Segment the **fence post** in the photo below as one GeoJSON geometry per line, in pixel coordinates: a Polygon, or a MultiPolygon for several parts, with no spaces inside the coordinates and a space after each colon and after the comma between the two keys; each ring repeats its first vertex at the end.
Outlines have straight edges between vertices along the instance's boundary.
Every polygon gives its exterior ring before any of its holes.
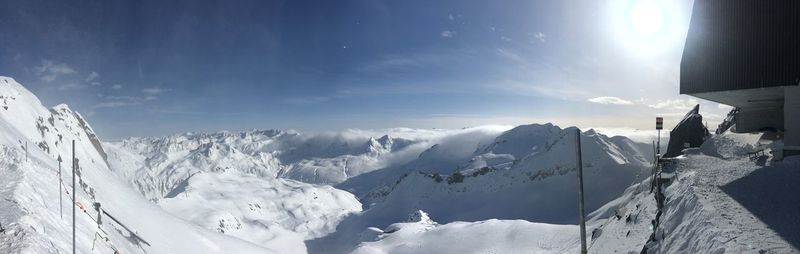
{"type": "Polygon", "coordinates": [[[587,252],[585,221],[584,201],[583,184],[582,159],[581,143],[580,138],[581,132],[579,128],[576,128],[576,150],[577,168],[578,184],[579,204],[580,226],[581,250],[581,254],[586,254],[587,252]]]}
{"type": "Polygon", "coordinates": [[[60,155],[59,154],[57,159],[58,163],[58,174],[59,182],[58,186],[59,190],[58,192],[59,196],[59,201],[60,207],[59,205],[60,211],[60,218],[63,219],[63,198],[61,194],[62,178],[62,174],[61,165],[62,159],[60,155]]]}
{"type": "Polygon", "coordinates": [[[72,140],[72,193],[73,197],[72,216],[72,224],[73,228],[72,232],[73,254],[77,253],[76,252],[76,239],[75,210],[75,206],[76,206],[75,202],[77,202],[76,195],[76,168],[78,163],[75,156],[75,140],[72,140]]]}

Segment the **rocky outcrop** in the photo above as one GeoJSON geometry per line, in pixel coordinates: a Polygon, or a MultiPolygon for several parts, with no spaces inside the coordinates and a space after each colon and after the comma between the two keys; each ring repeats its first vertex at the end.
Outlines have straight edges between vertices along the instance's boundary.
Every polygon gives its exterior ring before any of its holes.
{"type": "Polygon", "coordinates": [[[736,119],[736,115],[738,114],[739,110],[739,108],[734,108],[728,113],[726,117],[723,121],[724,122],[720,123],[715,133],[719,135],[730,129],[735,132],[735,127],[734,127],[736,119]]]}
{"type": "Polygon", "coordinates": [[[672,158],[681,155],[683,149],[688,148],[700,147],[705,140],[710,134],[705,125],[704,127],[702,116],[699,112],[699,104],[689,111],[675,128],[670,133],[670,138],[667,151],[664,155],[665,158],[672,158]]]}

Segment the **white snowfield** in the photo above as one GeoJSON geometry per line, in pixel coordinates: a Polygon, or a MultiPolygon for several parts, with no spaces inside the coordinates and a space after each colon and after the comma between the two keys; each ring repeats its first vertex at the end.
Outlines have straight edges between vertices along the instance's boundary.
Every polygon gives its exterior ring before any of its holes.
{"type": "Polygon", "coordinates": [[[368,229],[375,233],[378,241],[370,242],[365,242],[351,252],[355,254],[404,253],[550,253],[574,253],[579,252],[578,226],[572,225],[556,225],[540,223],[533,223],[522,220],[491,220],[475,222],[456,222],[440,225],[430,219],[424,211],[416,211],[407,222],[392,224],[384,230],[374,228],[368,229]]]}
{"type": "MultiPolygon", "coordinates": [[[[579,249],[575,164],[575,130],[542,123],[515,127],[495,126],[448,130],[393,129],[378,131],[349,130],[337,133],[304,134],[294,131],[251,131],[202,134],[190,133],[159,138],[133,138],[115,142],[101,142],[84,118],[63,104],[47,110],[34,95],[10,78],[0,78],[0,253],[71,253],[71,211],[77,206],[77,253],[227,253],[576,253],[579,249]],[[71,186],[71,140],[75,140],[81,170],[75,206],[58,182],[59,155],[62,159],[64,187],[71,186]],[[99,229],[92,203],[97,201],[115,220],[103,214],[99,229]],[[64,217],[60,217],[59,198],[63,200],[64,217]]],[[[765,147],[759,135],[724,134],[711,138],[701,148],[689,150],[667,168],[675,177],[662,191],[666,198],[656,228],[653,223],[659,210],[648,179],[652,146],[587,130],[581,134],[584,162],[589,253],[701,253],[797,253],[800,242],[800,192],[800,160],[790,157],[779,163],[764,158],[751,162],[746,153],[765,147]]],[[[779,144],[767,144],[766,152],[779,144]]]]}
{"type": "Polygon", "coordinates": [[[290,130],[257,130],[236,132],[198,133],[189,133],[164,137],[131,138],[120,141],[102,143],[108,154],[112,170],[128,179],[150,200],[157,201],[165,196],[187,178],[196,172],[231,170],[267,178],[286,178],[316,184],[336,184],[364,173],[403,164],[416,159],[420,152],[435,144],[444,144],[450,148],[466,147],[472,149],[483,140],[488,141],[509,127],[490,126],[458,130],[417,130],[401,128],[387,130],[383,132],[352,130],[335,133],[323,133],[305,134],[290,130]]]}
{"type": "MultiPolygon", "coordinates": [[[[374,176],[370,173],[352,178],[356,182],[388,182],[386,186],[380,186],[362,196],[362,203],[370,204],[365,211],[342,221],[335,232],[325,237],[308,241],[309,252],[329,250],[339,253],[351,251],[363,241],[384,241],[379,237],[370,237],[373,231],[367,227],[384,228],[393,223],[404,221],[409,214],[419,210],[426,211],[435,222],[446,223],[439,231],[459,230],[458,224],[448,227],[452,223],[464,223],[497,219],[504,220],[485,224],[471,229],[489,230],[485,234],[494,234],[491,230],[525,228],[533,239],[540,239],[537,232],[543,223],[577,225],[577,207],[575,150],[576,128],[562,129],[551,124],[519,126],[502,133],[489,142],[478,144],[464,151],[472,151],[452,158],[464,158],[460,162],[436,160],[432,154],[442,153],[436,145],[420,155],[418,160],[410,162],[402,172],[408,172],[393,179],[391,174],[374,176]],[[540,222],[527,225],[520,220],[540,222]],[[369,177],[368,181],[358,179],[369,177]]],[[[587,211],[591,211],[616,198],[624,192],[627,187],[647,177],[649,164],[643,152],[624,139],[610,138],[590,130],[581,134],[583,153],[587,211]]],[[[574,248],[570,243],[560,241],[553,246],[565,246],[560,250],[574,248]]],[[[544,245],[531,250],[550,250],[557,253],[559,248],[549,248],[544,245]]],[[[422,248],[422,253],[438,253],[437,249],[422,248]]],[[[518,251],[529,250],[524,243],[518,243],[518,251]]],[[[576,239],[577,235],[564,235],[562,239],[576,239]]],[[[488,239],[475,244],[494,245],[488,239]]],[[[452,243],[438,249],[464,245],[452,243]]],[[[391,241],[398,242],[403,236],[393,236],[391,241]]],[[[456,241],[460,233],[452,233],[456,241]]],[[[458,253],[458,249],[451,249],[451,253],[458,253]]]]}
{"type": "Polygon", "coordinates": [[[652,244],[655,253],[800,253],[800,189],[797,182],[800,178],[800,158],[793,156],[777,162],[766,156],[751,161],[746,153],[765,147],[767,156],[773,148],[781,147],[780,141],[774,144],[767,140],[760,139],[761,134],[742,134],[724,133],[705,142],[698,153],[678,158],[674,166],[677,176],[674,183],[665,189],[666,204],[656,236],[657,241],[652,244]]]}
{"type": "Polygon", "coordinates": [[[232,237],[206,230],[171,215],[145,199],[124,182],[117,179],[107,166],[101,149],[90,126],[77,113],[73,112],[65,105],[59,105],[49,110],[43,107],[36,97],[11,78],[0,76],[0,153],[0,225],[0,253],[72,253],[72,229],[71,214],[73,203],[65,189],[59,190],[58,157],[62,158],[64,186],[71,186],[71,141],[75,140],[81,175],[78,187],[76,205],[84,207],[76,211],[77,253],[113,253],[116,249],[122,253],[227,253],[283,253],[281,246],[269,249],[232,237]],[[123,223],[127,229],[104,215],[99,230],[95,220],[97,213],[92,206],[92,201],[101,202],[101,208],[123,223]],[[98,239],[92,251],[95,232],[109,240],[98,239]],[[63,199],[64,217],[60,217],[59,198],[63,199]],[[27,161],[24,144],[28,143],[27,161]],[[128,229],[136,233],[139,238],[131,234],[128,229]]]}
{"type": "Polygon", "coordinates": [[[317,186],[286,179],[256,177],[238,172],[201,172],[195,174],[170,197],[163,199],[160,205],[166,210],[198,225],[256,243],[268,245],[272,242],[284,238],[287,244],[303,245],[303,240],[324,236],[333,231],[340,220],[348,214],[361,211],[361,203],[350,193],[336,189],[330,186],[317,186]]]}
{"type": "MultiPolygon", "coordinates": [[[[576,211],[575,192],[576,187],[575,142],[575,128],[562,129],[551,124],[539,125],[534,124],[516,127],[500,135],[492,143],[476,148],[472,158],[462,162],[462,166],[448,174],[435,175],[424,171],[411,173],[392,186],[392,190],[381,197],[381,193],[369,195],[363,200],[375,202],[370,209],[370,213],[379,213],[383,217],[393,214],[404,216],[418,208],[428,212],[440,222],[482,220],[495,218],[506,219],[525,219],[531,221],[554,223],[577,223],[576,215],[564,211],[576,211]]],[[[640,151],[633,148],[615,144],[612,139],[590,130],[582,134],[582,140],[586,191],[595,195],[587,196],[587,209],[592,210],[619,196],[627,186],[646,177],[647,161],[640,151]]]]}

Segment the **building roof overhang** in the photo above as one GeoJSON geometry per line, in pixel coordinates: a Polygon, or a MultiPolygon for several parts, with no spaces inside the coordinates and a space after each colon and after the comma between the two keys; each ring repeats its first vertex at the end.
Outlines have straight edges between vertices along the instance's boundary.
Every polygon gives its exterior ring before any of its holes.
{"type": "MultiPolygon", "coordinates": [[[[680,92],[704,98],[704,93],[723,91],[798,85],[800,81],[800,14],[800,1],[714,0],[695,0],[680,67],[680,92]]],[[[723,93],[709,97],[715,98],[729,93],[723,93]]],[[[752,96],[760,96],[760,93],[753,93],[752,96]]],[[[732,93],[738,95],[747,96],[747,94],[732,93]]]]}

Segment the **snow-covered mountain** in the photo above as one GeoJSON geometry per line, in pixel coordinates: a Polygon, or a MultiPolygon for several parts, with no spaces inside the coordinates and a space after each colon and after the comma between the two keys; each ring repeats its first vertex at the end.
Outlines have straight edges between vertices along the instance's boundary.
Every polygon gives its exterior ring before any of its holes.
{"type": "Polygon", "coordinates": [[[416,211],[409,216],[408,220],[390,225],[384,229],[372,228],[367,230],[372,234],[363,234],[365,239],[372,238],[357,246],[351,253],[358,254],[381,253],[516,253],[522,251],[526,253],[572,253],[579,252],[578,237],[578,227],[574,225],[558,225],[539,223],[534,223],[522,220],[491,220],[476,222],[457,222],[441,225],[432,220],[424,211],[416,211]]]}
{"type": "Polygon", "coordinates": [[[236,132],[223,132],[204,134],[189,133],[158,138],[134,138],[103,144],[109,154],[112,169],[132,182],[145,196],[154,201],[161,199],[192,175],[199,172],[218,171],[236,171],[266,178],[280,177],[318,184],[326,184],[337,183],[371,170],[382,168],[398,158],[393,153],[401,151],[417,142],[401,138],[394,138],[387,135],[378,138],[366,137],[352,137],[345,135],[305,135],[294,131],[262,130],[236,132]]]}
{"type": "MultiPolygon", "coordinates": [[[[403,220],[409,213],[423,209],[439,222],[515,219],[552,223],[575,223],[575,164],[575,128],[564,129],[551,124],[533,124],[507,129],[476,128],[432,134],[423,130],[405,130],[401,133],[370,135],[347,133],[306,134],[280,130],[182,134],[159,138],[133,138],[104,144],[112,169],[129,181],[145,195],[169,211],[180,214],[196,210],[200,215],[188,218],[199,225],[256,242],[258,238],[270,238],[284,231],[296,234],[311,244],[327,250],[345,251],[355,246],[367,227],[384,227],[403,220]],[[307,201],[294,201],[302,212],[300,216],[273,205],[265,213],[241,212],[241,207],[297,195],[286,192],[253,194],[261,191],[246,186],[277,186],[301,184],[292,180],[335,185],[358,196],[361,202],[349,201],[332,188],[323,191],[319,185],[311,192],[326,193],[335,204],[315,210],[304,209],[316,203],[307,201]],[[259,235],[259,228],[268,221],[281,230],[259,235]],[[331,241],[342,243],[342,249],[326,249],[331,241]],[[227,198],[224,205],[209,205],[209,199],[220,203],[219,195],[227,198]],[[347,216],[360,211],[359,204],[367,210],[357,215],[347,216]]],[[[587,196],[587,209],[594,209],[615,198],[628,186],[644,177],[649,165],[648,147],[623,137],[608,137],[590,130],[581,134],[588,192],[597,194],[587,196]]],[[[308,199],[303,195],[288,199],[308,199]]]]}
{"type": "Polygon", "coordinates": [[[205,228],[224,234],[231,235],[258,244],[281,242],[281,246],[303,246],[302,241],[324,236],[334,231],[337,225],[345,216],[361,211],[361,205],[352,194],[327,186],[319,186],[286,179],[258,177],[235,171],[219,171],[215,172],[201,172],[194,174],[158,204],[167,211],[205,228]]]}
{"type": "MultiPolygon", "coordinates": [[[[580,248],[576,223],[575,127],[563,128],[550,124],[535,124],[513,127],[483,127],[448,130],[391,129],[380,131],[353,130],[312,134],[277,130],[183,134],[157,138],[133,138],[115,142],[101,142],[85,118],[65,105],[45,108],[35,96],[11,78],[0,78],[0,253],[60,253],[71,251],[71,209],[77,208],[76,232],[78,253],[94,253],[354,253],[575,252],[580,248]],[[75,141],[79,167],[76,202],[71,201],[71,141],[75,141]],[[58,166],[63,167],[63,184],[59,184],[58,166]],[[92,206],[96,202],[101,205],[99,212],[92,206]]],[[[699,148],[689,149],[663,166],[667,183],[651,192],[649,177],[651,145],[638,143],[622,136],[609,137],[590,129],[581,133],[587,209],[590,252],[607,253],[645,252],[650,253],[719,253],[723,252],[798,253],[797,198],[786,193],[796,193],[798,159],[789,157],[780,162],[770,161],[770,150],[783,145],[771,135],[725,133],[711,137],[699,148]],[[747,154],[765,148],[765,154],[753,162],[747,154]]]]}
{"type": "MultiPolygon", "coordinates": [[[[577,220],[575,147],[577,130],[573,127],[564,129],[551,124],[533,124],[520,126],[502,133],[490,142],[480,143],[467,150],[467,156],[449,156],[467,158],[460,162],[437,160],[433,154],[440,153],[439,146],[434,146],[421,154],[418,159],[393,170],[404,173],[393,180],[386,174],[380,176],[370,173],[355,177],[339,186],[352,186],[351,181],[356,183],[373,182],[385,184],[365,193],[357,193],[367,209],[358,215],[350,217],[342,222],[336,232],[323,238],[310,241],[309,248],[313,250],[339,244],[341,251],[346,251],[364,241],[365,235],[371,235],[369,227],[383,228],[397,222],[402,222],[407,215],[419,210],[427,212],[433,220],[442,223],[449,223],[457,221],[483,221],[492,219],[519,220],[563,224],[576,224],[577,220]]],[[[625,138],[611,138],[590,130],[581,134],[587,210],[591,211],[620,196],[627,187],[642,180],[648,176],[650,165],[645,152],[625,138]]]]}
{"type": "Polygon", "coordinates": [[[0,160],[0,217],[0,253],[66,253],[72,250],[72,222],[70,217],[73,207],[77,207],[76,218],[76,247],[79,253],[112,253],[117,250],[123,253],[217,253],[223,252],[240,253],[279,253],[287,247],[266,243],[261,246],[203,229],[169,214],[147,200],[112,173],[106,163],[104,151],[92,129],[82,116],[65,105],[59,105],[50,109],[43,107],[37,98],[12,78],[0,77],[0,146],[1,154],[0,160]],[[73,204],[70,185],[72,178],[69,168],[73,164],[71,143],[75,140],[75,153],[79,167],[77,183],[77,198],[73,204]],[[103,212],[101,225],[96,223],[98,213],[93,207],[94,202],[100,203],[103,212]],[[60,188],[58,171],[59,165],[63,167],[61,177],[64,183],[60,188]],[[61,214],[60,200],[63,200],[63,218],[61,214]]]}
{"type": "MultiPolygon", "coordinates": [[[[11,78],[0,78],[0,253],[59,253],[71,250],[71,208],[77,208],[77,248],[80,253],[238,253],[355,253],[574,252],[579,248],[576,220],[575,127],[563,128],[551,124],[436,130],[399,129],[316,133],[276,130],[184,134],[158,138],[133,138],[115,142],[101,142],[87,120],[64,104],[46,109],[35,96],[11,78]],[[71,201],[71,140],[75,141],[80,166],[76,202],[71,201]],[[96,223],[98,212],[92,207],[95,202],[101,203],[101,224],[96,223]],[[59,156],[63,174],[59,184],[59,156]]],[[[689,149],[663,166],[668,183],[650,192],[651,145],[638,143],[622,136],[609,137],[590,129],[581,133],[586,201],[590,252],[705,253],[720,252],[797,253],[797,198],[785,194],[797,192],[791,179],[797,179],[798,160],[789,156],[781,162],[770,161],[770,151],[782,144],[769,135],[725,133],[711,137],[699,148],[689,149]],[[747,154],[765,148],[765,155],[752,162],[747,154]]]]}
{"type": "MultiPolygon", "coordinates": [[[[402,216],[416,209],[423,209],[439,220],[444,221],[498,218],[527,219],[535,221],[565,223],[574,221],[574,216],[565,217],[559,212],[574,206],[574,202],[563,202],[562,195],[574,196],[575,146],[575,128],[562,129],[552,124],[519,126],[501,134],[490,143],[479,145],[469,157],[459,163],[432,164],[431,153],[435,153],[437,145],[422,153],[418,159],[406,165],[403,175],[365,194],[359,193],[364,204],[373,204],[377,210],[384,205],[391,205],[385,209],[398,212],[402,216]],[[524,207],[546,207],[541,214],[524,207]],[[462,212],[446,212],[438,213],[435,207],[462,212]],[[400,204],[420,206],[399,208],[400,204]],[[507,204],[519,207],[508,207],[501,204],[507,204]]],[[[602,195],[595,195],[587,199],[587,208],[596,208],[617,196],[636,179],[644,176],[643,171],[650,163],[644,153],[625,138],[610,138],[590,130],[582,134],[583,157],[587,190],[604,190],[602,195]]]]}

